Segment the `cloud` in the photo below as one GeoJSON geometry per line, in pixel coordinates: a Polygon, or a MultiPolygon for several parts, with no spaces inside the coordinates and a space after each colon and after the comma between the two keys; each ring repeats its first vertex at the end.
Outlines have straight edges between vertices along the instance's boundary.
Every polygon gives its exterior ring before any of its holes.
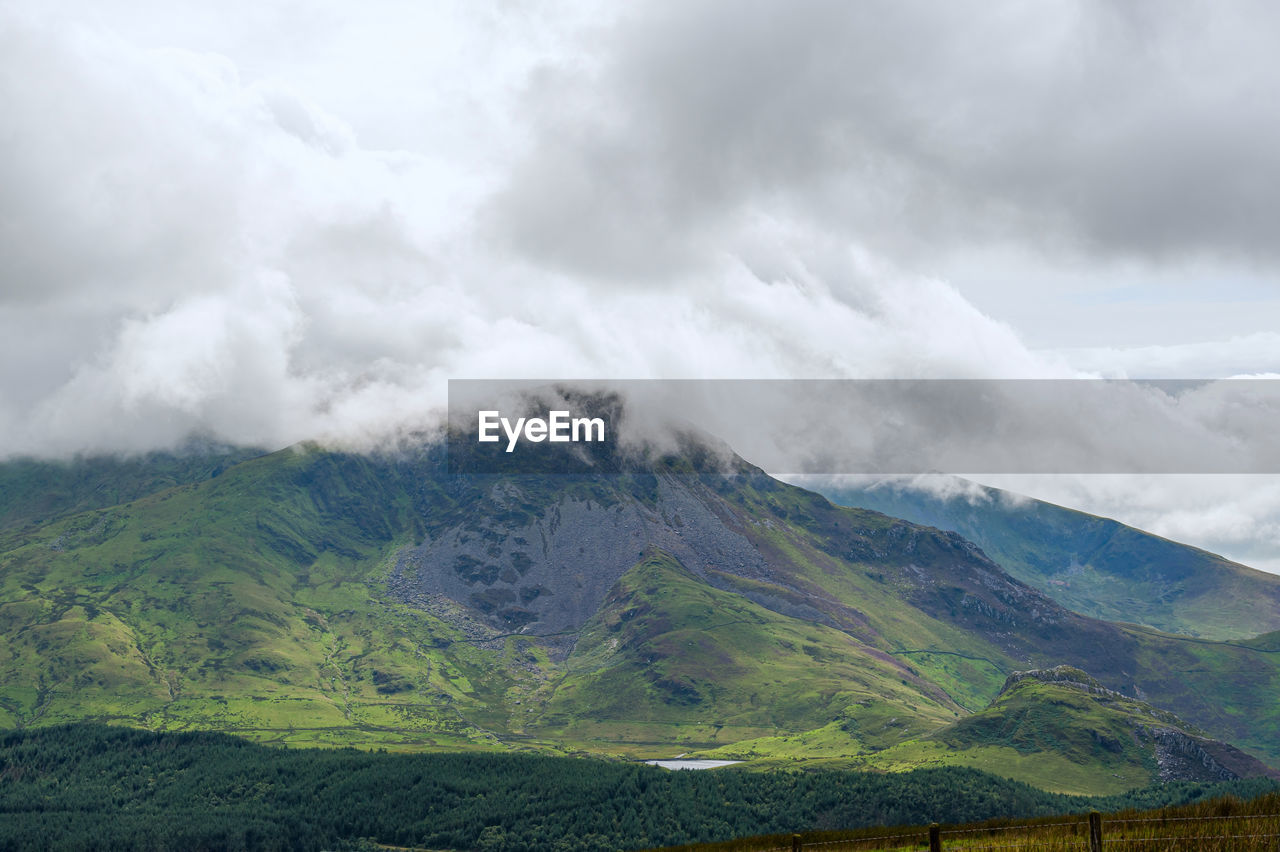
{"type": "Polygon", "coordinates": [[[793,474],[780,477],[786,482],[809,490],[826,491],[867,489],[900,493],[906,491],[923,493],[941,500],[961,499],[971,506],[985,505],[998,498],[1012,507],[1026,503],[1029,499],[1012,491],[993,490],[978,483],[964,478],[947,474],[926,474],[895,476],[885,476],[858,474],[793,474]]]}
{"type": "Polygon", "coordinates": [[[80,450],[138,450],[177,443],[193,430],[240,442],[277,445],[307,438],[360,441],[424,424],[441,408],[446,377],[751,377],[1049,373],[1058,368],[1027,352],[1012,330],[980,314],[944,282],[906,274],[856,243],[796,227],[792,221],[759,214],[743,220],[697,263],[675,269],[665,287],[636,287],[565,272],[496,251],[469,224],[494,176],[454,173],[431,155],[366,149],[350,127],[277,80],[246,81],[225,56],[172,49],[143,50],[99,28],[42,24],[13,17],[2,28],[7,58],[0,94],[12,118],[1,167],[6,338],[0,406],[6,452],[64,453],[80,450]]]}
{"type": "Polygon", "coordinates": [[[859,239],[902,259],[944,244],[1003,240],[1052,252],[1172,262],[1207,254],[1274,264],[1277,248],[1270,226],[1280,212],[1265,179],[1280,166],[1280,119],[1265,109],[1277,68],[1267,37],[1280,13],[1262,2],[1113,5],[1094,1],[1055,4],[882,2],[785,4],[698,0],[644,4],[581,47],[595,61],[547,67],[529,86],[525,108],[535,132],[532,148],[490,210],[493,228],[507,244],[537,261],[596,276],[655,279],[706,258],[707,250],[748,211],[769,209],[859,239]]]}
{"type": "MultiPolygon", "coordinates": [[[[1001,193],[994,163],[1030,196],[1037,176],[1060,175],[1044,158],[1075,156],[1067,149],[1016,151],[1011,142],[1044,118],[1043,92],[1088,89],[1104,53],[1119,67],[1139,61],[1118,48],[1140,38],[1163,50],[1195,23],[1198,10],[1144,24],[1087,4],[1033,14],[1012,3],[980,14],[960,4],[929,12],[917,4],[813,4],[802,16],[770,4],[701,3],[649,5],[557,38],[584,51],[533,56],[524,88],[494,101],[528,132],[499,163],[487,141],[481,158],[367,148],[353,128],[277,77],[247,80],[226,55],[170,48],[145,50],[104,28],[11,13],[0,32],[6,54],[0,93],[12,119],[0,164],[6,356],[0,369],[0,418],[7,453],[142,448],[181,441],[190,430],[265,445],[397,431],[436,416],[448,377],[592,377],[1056,377],[1080,375],[1072,360],[1101,371],[1103,358],[1029,351],[1015,330],[986,316],[944,280],[918,274],[894,258],[931,216],[951,238],[1008,224],[999,210],[1022,210],[1014,219],[1040,221],[1034,205],[1001,193]],[[1083,45],[1088,40],[1076,77],[1065,79],[1057,61],[1083,45]]],[[[1077,96],[1062,109],[1094,109],[1077,96]]],[[[481,75],[506,82],[512,70],[481,75]]]]}
{"type": "Polygon", "coordinates": [[[1280,371],[1280,334],[1270,332],[1234,336],[1226,340],[1130,347],[1096,347],[1058,350],[1055,354],[1080,369],[1113,378],[1128,378],[1175,379],[1250,376],[1261,378],[1280,371]]]}

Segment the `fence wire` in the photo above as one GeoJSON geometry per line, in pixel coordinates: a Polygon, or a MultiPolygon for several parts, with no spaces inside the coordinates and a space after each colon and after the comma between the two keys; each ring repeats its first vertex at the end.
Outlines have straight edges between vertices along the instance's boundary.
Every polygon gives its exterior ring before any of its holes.
{"type": "MultiPolygon", "coordinates": [[[[1146,844],[1163,849],[1198,849],[1213,841],[1218,852],[1245,852],[1249,850],[1280,850],[1280,813],[1201,816],[1139,817],[1102,819],[1102,844],[1122,844],[1116,850],[1141,848],[1132,844],[1146,844]],[[1153,830],[1191,823],[1202,823],[1208,831],[1218,829],[1218,833],[1204,834],[1192,830],[1180,835],[1160,832],[1159,836],[1142,836],[1143,829],[1153,830]],[[1259,830],[1234,833],[1223,823],[1245,823],[1237,828],[1255,827],[1259,830]],[[1268,833],[1258,820],[1273,820],[1276,830],[1268,833]]],[[[1026,823],[969,828],[938,829],[938,848],[958,852],[991,852],[1022,849],[1061,850],[1090,849],[1090,822],[1081,820],[1046,823],[1026,823]],[[1024,837],[1002,839],[997,834],[1019,831],[1024,837]],[[1030,836],[1045,832],[1056,832],[1056,836],[1030,836]],[[985,838],[998,842],[984,843],[985,838]]],[[[791,845],[762,848],[756,852],[792,852],[796,849],[829,852],[872,852],[876,850],[928,850],[930,846],[928,830],[905,833],[802,842],[799,846],[791,845]]]]}

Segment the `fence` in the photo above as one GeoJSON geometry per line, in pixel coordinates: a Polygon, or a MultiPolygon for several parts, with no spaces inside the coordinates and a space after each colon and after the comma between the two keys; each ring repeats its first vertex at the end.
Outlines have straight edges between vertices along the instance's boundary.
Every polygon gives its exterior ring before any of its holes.
{"type": "Polygon", "coordinates": [[[1079,849],[1091,852],[1163,852],[1182,849],[1209,852],[1280,852],[1280,813],[1174,817],[1104,818],[1095,812],[1076,820],[946,830],[937,824],[907,833],[804,842],[800,835],[794,835],[790,846],[775,847],[761,852],[868,852],[872,850],[913,850],[978,852],[1000,850],[1033,849],[1054,852],[1079,849]]]}

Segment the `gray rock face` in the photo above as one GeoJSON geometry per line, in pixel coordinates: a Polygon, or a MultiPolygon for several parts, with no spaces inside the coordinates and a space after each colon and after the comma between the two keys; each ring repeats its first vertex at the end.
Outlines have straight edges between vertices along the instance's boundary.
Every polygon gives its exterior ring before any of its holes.
{"type": "Polygon", "coordinates": [[[1205,748],[1202,742],[1179,730],[1160,727],[1149,730],[1154,741],[1159,777],[1161,781],[1223,781],[1236,779],[1240,776],[1220,765],[1205,748]]]}
{"type": "MultiPolygon", "coordinates": [[[[530,522],[504,525],[501,511],[476,513],[475,522],[448,528],[423,544],[401,552],[391,585],[392,593],[409,602],[424,596],[443,595],[480,613],[495,628],[532,635],[545,635],[578,629],[596,611],[615,582],[653,546],[669,552],[700,577],[710,568],[756,579],[769,575],[767,561],[738,529],[716,495],[693,480],[669,474],[660,478],[654,505],[626,499],[608,506],[591,500],[562,498],[530,522]]],[[[508,481],[495,484],[485,501],[497,509],[523,498],[518,485],[508,481]]]]}

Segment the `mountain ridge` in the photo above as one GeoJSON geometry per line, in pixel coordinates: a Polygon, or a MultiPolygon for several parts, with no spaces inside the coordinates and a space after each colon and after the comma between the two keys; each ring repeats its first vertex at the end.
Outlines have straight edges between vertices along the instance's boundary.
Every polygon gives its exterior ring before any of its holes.
{"type": "Polygon", "coordinates": [[[167,729],[210,728],[282,743],[386,744],[404,748],[529,748],[654,756],[830,727],[847,738],[850,757],[885,749],[987,706],[1014,670],[1088,661],[1109,688],[1172,707],[1204,729],[1276,759],[1277,712],[1268,697],[1278,671],[1271,645],[1193,641],[1083,618],[1013,578],[961,536],[834,504],[818,495],[778,482],[747,466],[730,475],[699,472],[676,459],[645,473],[600,477],[449,477],[437,447],[366,457],[309,447],[252,458],[205,479],[35,527],[0,532],[0,646],[6,673],[0,681],[0,715],[11,727],[88,719],[167,729]],[[554,577],[550,569],[617,540],[634,542],[607,571],[592,558],[554,577]],[[733,611],[732,626],[709,619],[733,611]],[[577,596],[573,605],[538,607],[577,596]]]}
{"type": "Polygon", "coordinates": [[[973,541],[1009,573],[1075,611],[1098,618],[1142,624],[1169,632],[1214,639],[1242,639],[1280,629],[1280,577],[1235,563],[1216,554],[1133,528],[1111,519],[973,484],[965,493],[946,496],[887,480],[858,486],[815,480],[814,489],[841,505],[877,510],[918,523],[956,532],[973,541]]]}

